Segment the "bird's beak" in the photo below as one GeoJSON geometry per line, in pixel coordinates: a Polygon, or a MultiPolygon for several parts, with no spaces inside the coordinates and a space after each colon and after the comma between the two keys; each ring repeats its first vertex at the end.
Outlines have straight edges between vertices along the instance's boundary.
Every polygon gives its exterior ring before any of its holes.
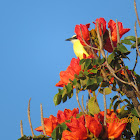
{"type": "Polygon", "coordinates": [[[74,38],[69,38],[64,41],[70,41],[74,38]]]}

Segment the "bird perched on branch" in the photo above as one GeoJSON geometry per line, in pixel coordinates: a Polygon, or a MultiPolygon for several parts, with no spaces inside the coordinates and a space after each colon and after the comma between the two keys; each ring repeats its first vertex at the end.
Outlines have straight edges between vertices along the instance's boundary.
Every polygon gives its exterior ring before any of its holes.
{"type": "Polygon", "coordinates": [[[65,40],[67,41],[71,41],[73,44],[73,48],[75,55],[81,59],[83,59],[83,54],[85,54],[87,58],[91,53],[92,55],[91,49],[89,47],[85,46],[83,46],[79,40],[80,39],[77,39],[76,35],[75,35],[70,38],[65,40]]]}

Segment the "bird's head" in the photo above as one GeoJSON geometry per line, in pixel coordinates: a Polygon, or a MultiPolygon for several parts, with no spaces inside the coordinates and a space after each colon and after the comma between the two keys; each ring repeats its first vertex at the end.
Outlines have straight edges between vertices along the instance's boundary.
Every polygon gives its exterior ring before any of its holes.
{"type": "Polygon", "coordinates": [[[73,43],[78,40],[76,36],[77,35],[73,35],[72,37],[65,40],[66,41],[71,41],[73,43]]]}

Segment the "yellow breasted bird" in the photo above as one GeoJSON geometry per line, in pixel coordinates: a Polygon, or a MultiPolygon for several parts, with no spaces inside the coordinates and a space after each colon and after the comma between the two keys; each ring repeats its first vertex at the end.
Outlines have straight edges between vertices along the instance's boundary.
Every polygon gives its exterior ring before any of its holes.
{"type": "Polygon", "coordinates": [[[76,35],[75,35],[70,38],[65,40],[67,41],[71,41],[73,44],[73,49],[76,56],[79,57],[80,60],[83,59],[83,54],[85,54],[87,58],[91,53],[91,49],[85,46],[83,46],[77,38],[76,35]]]}

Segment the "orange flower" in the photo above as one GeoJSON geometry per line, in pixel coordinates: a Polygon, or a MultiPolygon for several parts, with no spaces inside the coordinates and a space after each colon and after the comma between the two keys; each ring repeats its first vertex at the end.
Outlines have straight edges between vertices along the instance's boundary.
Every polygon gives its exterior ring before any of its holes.
{"type": "MultiPolygon", "coordinates": [[[[52,136],[51,135],[53,131],[56,127],[58,124],[57,118],[52,115],[51,114],[49,118],[43,118],[44,120],[44,124],[46,133],[48,136],[52,136]]],[[[43,130],[42,126],[37,127],[35,130],[41,132],[43,132],[43,130]]]]}
{"type": "Polygon", "coordinates": [[[98,137],[102,130],[102,126],[98,119],[93,117],[89,115],[86,115],[85,118],[86,123],[86,127],[88,128],[90,132],[94,134],[95,137],[98,137]]]}
{"type": "Polygon", "coordinates": [[[65,109],[64,112],[60,110],[58,111],[57,115],[58,123],[62,123],[66,121],[66,120],[70,120],[71,117],[77,117],[75,116],[79,113],[79,109],[77,108],[76,110],[75,107],[72,111],[69,109],[65,109]]]}
{"type": "Polygon", "coordinates": [[[81,25],[76,25],[75,28],[75,32],[77,36],[77,39],[79,39],[82,45],[85,46],[86,46],[86,45],[83,40],[83,39],[84,39],[87,44],[91,43],[89,42],[90,38],[89,32],[88,27],[89,29],[90,24],[85,24],[87,25],[79,24],[81,25]],[[83,37],[83,38],[82,40],[82,35],[83,37]],[[80,30],[81,28],[81,32],[80,30]],[[81,33],[82,33],[82,34],[81,35],[81,33]]]}
{"type": "MultiPolygon", "coordinates": [[[[112,41],[117,41],[117,34],[116,23],[112,20],[110,20],[108,24],[108,28],[112,29],[111,30],[112,41]]],[[[118,22],[119,30],[120,38],[131,29],[128,28],[125,28],[124,30],[122,23],[123,22],[118,22]]]]}
{"type": "Polygon", "coordinates": [[[81,66],[79,65],[80,59],[79,58],[75,59],[77,58],[72,58],[71,62],[66,71],[61,71],[60,74],[60,81],[54,86],[63,87],[69,83],[70,83],[69,79],[73,80],[74,79],[74,75],[77,74],[78,75],[81,70],[81,66]]]}
{"type": "MultiPolygon", "coordinates": [[[[105,45],[103,46],[105,50],[106,50],[110,53],[113,52],[113,48],[111,44],[111,42],[109,38],[109,36],[105,41],[105,45]]],[[[114,47],[117,47],[117,42],[113,42],[114,47]]]]}
{"type": "Polygon", "coordinates": [[[67,130],[63,131],[62,136],[62,140],[83,140],[87,139],[87,131],[85,125],[84,115],[81,116],[81,117],[77,119],[78,118],[72,118],[70,123],[66,123],[66,124],[70,130],[70,131],[67,130]]]}
{"type": "Polygon", "coordinates": [[[102,35],[102,31],[103,33],[104,34],[106,30],[106,22],[104,18],[100,18],[98,19],[97,17],[96,22],[92,22],[95,24],[95,29],[97,32],[97,23],[98,21],[100,35],[102,35]],[[101,28],[101,27],[101,23],[103,27],[103,32],[101,28]]]}
{"type": "MultiPolygon", "coordinates": [[[[107,116],[106,114],[107,122],[107,128],[108,138],[111,139],[115,139],[120,140],[121,135],[124,130],[125,130],[127,123],[126,124],[125,119],[121,119],[121,120],[118,118],[114,112],[115,111],[109,111],[109,109],[107,109],[107,116]]],[[[100,118],[100,121],[103,122],[104,118],[104,111],[101,112],[97,114],[98,118],[100,118]]]]}

